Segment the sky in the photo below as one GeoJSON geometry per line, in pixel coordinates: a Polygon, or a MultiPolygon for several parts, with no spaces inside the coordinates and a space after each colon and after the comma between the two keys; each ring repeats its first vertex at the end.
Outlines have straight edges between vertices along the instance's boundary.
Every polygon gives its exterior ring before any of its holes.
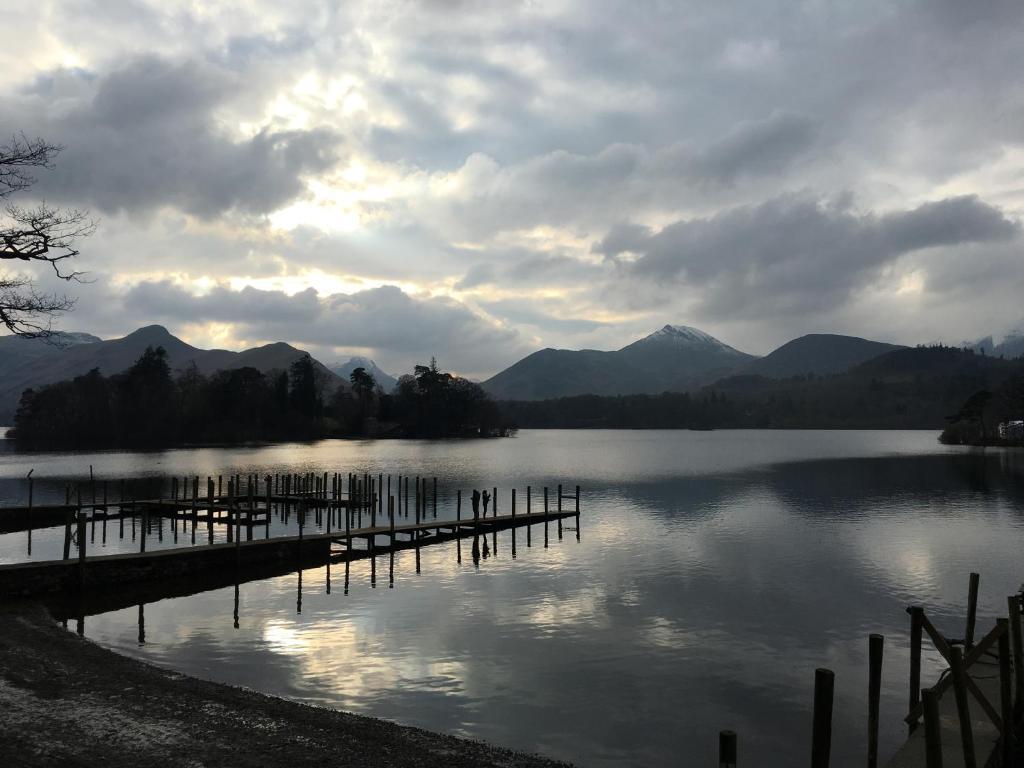
{"type": "MultiPolygon", "coordinates": [[[[22,131],[65,146],[31,193],[55,205],[89,210],[99,225],[76,260],[91,282],[72,288],[79,302],[61,327],[113,338],[155,322],[196,346],[237,349],[283,339],[329,362],[363,354],[398,374],[435,355],[443,368],[484,378],[540,347],[615,349],[668,323],[696,326],[742,350],[760,355],[805,332],[845,333],[907,344],[1000,336],[1024,324],[1022,253],[1024,200],[1024,80],[1019,76],[1024,4],[1016,0],[736,2],[380,0],[370,2],[6,0],[0,13],[7,32],[0,54],[0,136],[22,131]]],[[[42,287],[58,287],[40,270],[42,287]]]]}

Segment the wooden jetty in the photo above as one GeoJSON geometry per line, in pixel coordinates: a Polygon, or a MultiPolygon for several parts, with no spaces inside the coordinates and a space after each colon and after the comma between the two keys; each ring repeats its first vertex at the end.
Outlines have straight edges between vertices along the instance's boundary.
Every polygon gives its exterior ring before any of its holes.
{"type": "MultiPolygon", "coordinates": [[[[471,515],[463,513],[461,491],[457,492],[454,519],[438,518],[437,483],[434,479],[429,493],[427,478],[416,478],[413,513],[409,511],[408,478],[402,496],[389,495],[386,502],[379,489],[390,488],[391,478],[348,475],[348,490],[343,492],[344,477],[323,475],[300,478],[265,476],[263,486],[254,475],[244,487],[240,477],[229,478],[225,494],[222,482],[207,478],[207,495],[199,495],[199,478],[184,479],[180,496],[177,481],[173,482],[171,497],[138,499],[123,490],[114,501],[104,488],[101,499],[83,502],[80,488],[75,495],[75,504],[60,506],[65,525],[64,556],[61,560],[0,565],[0,598],[96,594],[156,584],[163,590],[201,590],[204,579],[221,580],[226,573],[290,570],[335,559],[347,561],[445,541],[490,535],[506,529],[527,528],[527,546],[531,545],[531,526],[542,525],[545,547],[551,525],[562,539],[564,519],[574,518],[579,539],[580,489],[566,495],[558,485],[554,509],[549,502],[549,488],[544,488],[542,509],[532,507],[532,489],[527,487],[525,511],[517,509],[516,489],[512,489],[509,513],[499,514],[496,487],[491,510],[474,491],[471,515]],[[130,518],[132,540],[138,523],[138,552],[91,556],[88,551],[98,522],[104,525],[111,519],[119,521],[118,536],[125,537],[124,521],[130,518]],[[146,551],[154,521],[162,541],[164,518],[171,518],[174,539],[177,543],[179,522],[183,534],[191,527],[190,545],[146,551]],[[294,515],[299,535],[270,537],[270,524],[274,515],[287,524],[294,515]],[[227,541],[215,543],[213,532],[219,526],[225,529],[227,541]],[[197,529],[204,526],[206,542],[197,544],[197,529]],[[253,530],[262,526],[267,534],[262,539],[254,537],[253,530]],[[565,500],[573,502],[571,508],[562,508],[565,500]]],[[[31,504],[15,510],[14,517],[23,521],[35,509],[31,504]]],[[[401,477],[395,487],[402,493],[401,477]]]]}

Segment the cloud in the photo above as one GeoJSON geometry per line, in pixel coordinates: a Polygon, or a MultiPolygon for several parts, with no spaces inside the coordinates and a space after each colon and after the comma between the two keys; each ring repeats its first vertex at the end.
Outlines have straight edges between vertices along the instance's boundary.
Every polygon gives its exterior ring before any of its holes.
{"type": "Polygon", "coordinates": [[[229,211],[265,214],[307,194],[305,176],[329,170],[339,160],[344,142],[334,131],[322,128],[303,130],[264,126],[247,136],[225,126],[218,116],[244,82],[235,72],[201,60],[170,61],[152,55],[127,60],[116,69],[98,76],[81,70],[56,72],[38,80],[22,98],[20,111],[29,113],[34,131],[66,147],[53,171],[41,177],[38,192],[52,199],[94,207],[104,212],[146,211],[168,205],[201,218],[212,218],[229,211]]]}
{"type": "Polygon", "coordinates": [[[710,314],[766,318],[778,311],[794,312],[820,309],[840,304],[902,256],[923,249],[964,244],[1003,243],[1019,237],[1020,227],[1002,212],[973,196],[956,197],[922,205],[914,209],[883,214],[861,213],[846,205],[830,205],[810,198],[785,196],[757,205],[731,209],[711,217],[677,221],[654,233],[619,229],[598,246],[606,256],[615,257],[628,250],[638,255],[621,267],[628,276],[658,283],[673,282],[701,292],[703,309],[710,314]]]}
{"type": "Polygon", "coordinates": [[[697,175],[723,182],[731,182],[741,175],[770,175],[782,172],[812,147],[817,135],[817,127],[814,121],[805,116],[777,111],[764,120],[742,122],[733,127],[723,139],[715,143],[693,160],[692,169],[697,175]]]}

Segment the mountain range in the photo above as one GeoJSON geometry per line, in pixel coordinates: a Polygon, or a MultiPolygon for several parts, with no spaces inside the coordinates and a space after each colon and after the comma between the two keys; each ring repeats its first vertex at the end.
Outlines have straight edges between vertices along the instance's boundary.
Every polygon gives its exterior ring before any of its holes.
{"type": "Polygon", "coordinates": [[[758,357],[740,351],[704,332],[687,326],[667,325],[646,337],[615,351],[545,349],[528,356],[483,383],[484,388],[495,398],[505,400],[539,400],[586,394],[609,395],[650,394],[697,389],[727,377],[742,374],[771,378],[784,378],[811,374],[820,376],[840,373],[886,352],[902,348],[897,345],[835,334],[810,334],[788,342],[765,357],[758,357]]]}
{"type": "MultiPolygon", "coordinates": [[[[645,337],[614,351],[544,349],[525,357],[482,383],[485,390],[498,400],[532,401],[586,395],[624,395],[692,391],[713,384],[727,389],[766,388],[772,381],[799,377],[840,375],[873,361],[892,359],[891,354],[908,348],[897,345],[837,334],[808,334],[788,342],[762,358],[741,351],[694,327],[667,325],[645,337]]],[[[0,338],[0,424],[10,423],[23,390],[78,376],[98,367],[105,376],[121,372],[135,362],[147,346],[163,346],[173,369],[180,370],[193,363],[204,373],[249,366],[264,372],[287,369],[304,352],[282,341],[237,352],[222,349],[202,350],[183,342],[159,325],[143,327],[123,338],[105,341],[84,333],[58,333],[50,342],[6,336],[0,338]]],[[[387,393],[397,382],[367,357],[355,357],[328,367],[315,363],[330,383],[343,387],[354,368],[365,367],[387,393]]],[[[990,337],[965,345],[992,357],[1018,358],[1024,351],[1024,334],[1009,334],[998,346],[990,337]]]]}
{"type": "MultiPolygon", "coordinates": [[[[275,370],[287,370],[292,363],[306,353],[286,343],[278,342],[238,352],[220,349],[204,350],[191,346],[171,334],[163,326],[154,325],[141,328],[122,338],[104,341],[87,334],[63,333],[48,341],[7,336],[0,339],[0,424],[10,424],[24,389],[70,379],[97,368],[105,375],[120,373],[132,365],[148,347],[164,347],[172,370],[181,370],[194,363],[200,372],[207,374],[220,370],[253,367],[265,373],[275,370]]],[[[346,386],[346,381],[320,363],[314,362],[328,381],[335,386],[346,386]]]]}
{"type": "Polygon", "coordinates": [[[730,346],[695,328],[667,325],[659,330],[616,351],[543,349],[530,355],[483,382],[483,388],[495,398],[505,400],[536,400],[584,394],[608,395],[653,393],[684,390],[699,387],[733,372],[756,358],[730,346]]]}

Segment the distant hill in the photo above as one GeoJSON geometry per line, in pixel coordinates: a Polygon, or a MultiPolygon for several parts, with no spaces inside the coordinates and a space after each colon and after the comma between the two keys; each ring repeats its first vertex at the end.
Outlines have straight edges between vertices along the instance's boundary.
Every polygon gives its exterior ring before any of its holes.
{"type": "Polygon", "coordinates": [[[29,361],[57,355],[64,349],[73,346],[101,341],[100,338],[87,333],[69,332],[57,332],[47,339],[39,338],[26,338],[12,335],[0,336],[0,360],[4,364],[0,371],[13,370],[29,361]]]}
{"type": "Polygon", "coordinates": [[[769,378],[785,378],[806,374],[827,375],[845,372],[858,365],[887,352],[903,348],[897,345],[850,336],[831,334],[808,334],[788,342],[764,357],[754,360],[744,368],[742,373],[769,378]]]}
{"type": "Polygon", "coordinates": [[[829,376],[774,378],[744,373],[722,379],[696,392],[614,397],[580,396],[542,401],[503,402],[506,416],[520,427],[559,428],[905,428],[941,430],[969,396],[981,390],[995,391],[1013,377],[1024,375],[1024,361],[1003,359],[959,348],[938,346],[894,349],[843,372],[829,376]]]}
{"type": "Polygon", "coordinates": [[[379,368],[373,360],[363,357],[355,356],[344,362],[339,362],[330,366],[330,370],[348,382],[351,372],[360,366],[372,375],[378,384],[386,393],[390,393],[397,384],[397,379],[379,368]]]}
{"type": "MultiPolygon", "coordinates": [[[[75,334],[79,341],[63,348],[53,348],[32,356],[22,355],[13,366],[4,365],[0,370],[0,424],[10,424],[24,389],[73,378],[97,367],[105,376],[119,373],[132,365],[148,346],[163,346],[172,369],[181,370],[193,362],[202,373],[249,366],[264,372],[287,369],[291,363],[305,353],[285,343],[275,343],[238,352],[217,349],[205,350],[191,346],[171,334],[163,326],[151,325],[137,330],[122,338],[105,341],[83,334],[75,334]]],[[[342,379],[317,362],[325,376],[337,385],[342,379]]],[[[0,341],[11,347],[17,347],[16,340],[5,337],[0,341]]]]}
{"type": "Polygon", "coordinates": [[[495,398],[507,400],[536,400],[586,394],[609,395],[681,391],[699,387],[737,370],[755,358],[739,351],[700,330],[684,326],[667,326],[617,351],[544,349],[528,356],[484,382],[484,389],[495,398]]]}

